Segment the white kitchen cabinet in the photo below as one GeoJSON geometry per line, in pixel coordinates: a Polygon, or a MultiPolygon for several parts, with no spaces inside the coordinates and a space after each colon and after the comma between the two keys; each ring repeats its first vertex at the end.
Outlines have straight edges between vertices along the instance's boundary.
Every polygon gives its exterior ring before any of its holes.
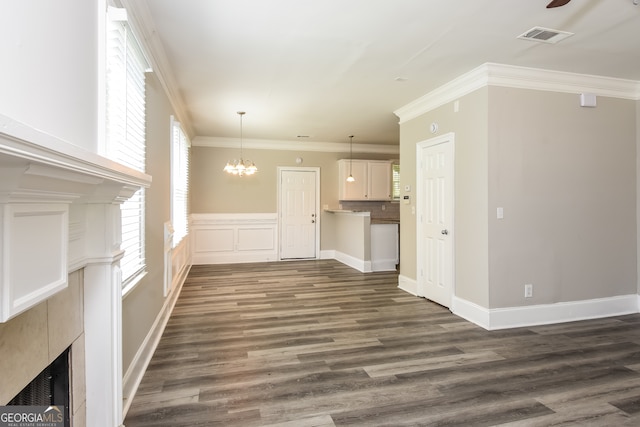
{"type": "Polygon", "coordinates": [[[355,160],[343,159],[339,161],[339,200],[380,201],[391,200],[392,194],[392,184],[391,180],[392,172],[392,166],[391,161],[379,160],[355,160]],[[347,182],[346,180],[350,173],[355,177],[355,182],[347,182]]]}
{"type": "Polygon", "coordinates": [[[368,161],[368,200],[391,200],[392,194],[392,166],[390,161],[368,161]]]}
{"type": "Polygon", "coordinates": [[[368,186],[368,162],[365,160],[339,160],[339,200],[367,200],[368,186]],[[347,182],[346,179],[350,174],[354,177],[355,181],[351,182],[347,182]]]}

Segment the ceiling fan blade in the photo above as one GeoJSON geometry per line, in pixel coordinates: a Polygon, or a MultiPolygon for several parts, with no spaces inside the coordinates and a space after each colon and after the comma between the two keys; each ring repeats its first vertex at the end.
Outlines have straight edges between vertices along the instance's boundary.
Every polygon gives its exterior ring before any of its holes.
{"type": "Polygon", "coordinates": [[[553,0],[545,7],[548,8],[553,8],[566,5],[571,0],[553,0]]]}

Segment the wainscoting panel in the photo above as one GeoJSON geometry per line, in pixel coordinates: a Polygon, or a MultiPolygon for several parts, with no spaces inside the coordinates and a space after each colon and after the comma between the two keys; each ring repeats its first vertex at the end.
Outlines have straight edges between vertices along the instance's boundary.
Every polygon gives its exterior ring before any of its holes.
{"type": "Polygon", "coordinates": [[[275,250],[275,238],[274,234],[275,228],[271,227],[264,228],[237,228],[238,238],[238,242],[237,251],[268,251],[275,250]]]}
{"type": "Polygon", "coordinates": [[[195,232],[195,243],[194,252],[199,253],[234,252],[234,236],[235,230],[232,228],[220,228],[218,229],[200,229],[195,232]]]}
{"type": "Polygon", "coordinates": [[[245,213],[241,214],[191,214],[192,255],[193,264],[209,264],[276,261],[278,253],[278,222],[276,213],[245,213]]]}

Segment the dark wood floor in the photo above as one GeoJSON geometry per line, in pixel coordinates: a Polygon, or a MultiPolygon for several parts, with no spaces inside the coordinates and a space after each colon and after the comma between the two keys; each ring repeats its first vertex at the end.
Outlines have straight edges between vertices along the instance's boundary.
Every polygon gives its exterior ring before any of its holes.
{"type": "Polygon", "coordinates": [[[640,315],[490,332],[452,315],[447,309],[397,290],[397,273],[361,273],[332,260],[193,267],[172,316],[126,418],[126,427],[153,426],[268,426],[295,427],[326,426],[554,426],[558,425],[640,426],[640,315]]]}

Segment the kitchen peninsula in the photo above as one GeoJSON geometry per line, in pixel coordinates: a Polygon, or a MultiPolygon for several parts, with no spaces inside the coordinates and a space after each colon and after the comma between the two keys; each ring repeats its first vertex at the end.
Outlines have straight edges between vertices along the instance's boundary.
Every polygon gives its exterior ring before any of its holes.
{"type": "Polygon", "coordinates": [[[362,272],[383,271],[394,271],[399,261],[399,220],[384,218],[371,218],[371,212],[367,211],[344,209],[325,209],[323,218],[324,226],[332,230],[329,247],[333,247],[331,257],[362,272]]]}

